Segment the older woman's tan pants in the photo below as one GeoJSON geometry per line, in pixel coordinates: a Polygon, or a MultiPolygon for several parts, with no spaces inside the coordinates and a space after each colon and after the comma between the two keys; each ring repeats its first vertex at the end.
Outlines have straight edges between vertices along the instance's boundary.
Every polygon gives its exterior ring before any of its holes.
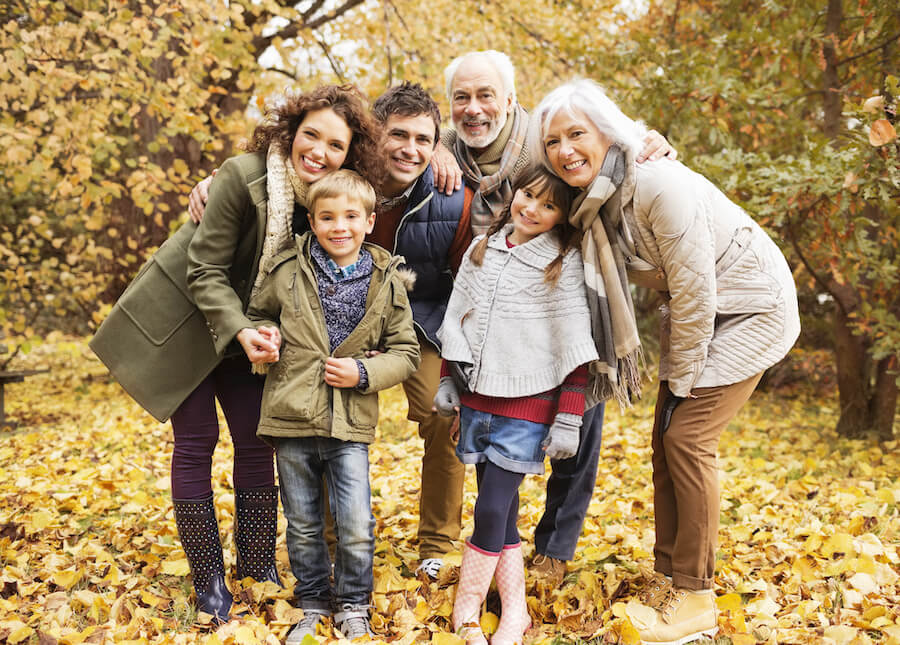
{"type": "Polygon", "coordinates": [[[652,442],[652,451],[656,542],[654,550],[656,571],[671,576],[674,586],[695,590],[712,588],[715,565],[719,519],[719,492],[717,451],[720,434],[740,408],[749,398],[761,378],[760,373],[741,382],[724,386],[693,389],[692,398],[685,398],[674,408],[668,428],[661,428],[661,410],[670,392],[666,382],[660,383],[652,442]]]}

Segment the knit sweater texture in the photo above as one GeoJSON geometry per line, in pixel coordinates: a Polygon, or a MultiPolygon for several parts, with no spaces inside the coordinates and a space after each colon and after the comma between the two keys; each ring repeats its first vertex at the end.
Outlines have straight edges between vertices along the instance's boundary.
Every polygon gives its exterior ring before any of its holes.
{"type": "MultiPolygon", "coordinates": [[[[560,387],[541,393],[529,396],[512,398],[488,396],[469,392],[460,392],[460,403],[469,408],[499,416],[524,420],[547,425],[552,424],[557,413],[562,413],[583,416],[585,408],[585,390],[588,378],[587,368],[581,365],[568,375],[560,387]]],[[[441,370],[441,377],[450,376],[450,372],[444,360],[441,370]]]]}
{"type": "Polygon", "coordinates": [[[586,295],[580,251],[573,249],[565,255],[559,280],[554,286],[544,282],[544,269],[558,256],[560,248],[556,232],[548,231],[523,244],[508,248],[506,238],[513,228],[511,223],[490,237],[482,265],[475,265],[471,259],[471,251],[482,236],[477,237],[466,253],[455,282],[439,337],[442,343],[442,355],[445,359],[471,365],[466,379],[469,392],[495,397],[523,397],[541,393],[558,387],[575,368],[596,359],[597,353],[590,332],[590,317],[586,295]]]}

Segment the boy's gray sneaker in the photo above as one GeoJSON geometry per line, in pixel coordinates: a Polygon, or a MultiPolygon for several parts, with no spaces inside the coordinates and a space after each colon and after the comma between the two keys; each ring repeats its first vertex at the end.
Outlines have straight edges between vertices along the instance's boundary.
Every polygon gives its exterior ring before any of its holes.
{"type": "Polygon", "coordinates": [[[285,645],[299,645],[307,635],[316,636],[316,626],[321,624],[322,618],[329,615],[326,611],[304,610],[304,617],[297,623],[293,627],[286,638],[285,645]]]}
{"type": "Polygon", "coordinates": [[[365,637],[370,639],[375,636],[370,627],[369,618],[369,605],[354,605],[346,603],[341,605],[341,611],[334,614],[334,619],[338,629],[345,638],[351,641],[355,639],[365,637]]]}

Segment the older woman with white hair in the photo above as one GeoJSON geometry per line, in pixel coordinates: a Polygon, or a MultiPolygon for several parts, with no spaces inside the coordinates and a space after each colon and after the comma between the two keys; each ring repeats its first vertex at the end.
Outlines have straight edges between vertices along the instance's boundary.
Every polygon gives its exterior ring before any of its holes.
{"type": "Polygon", "coordinates": [[[570,221],[584,232],[582,244],[586,283],[592,303],[595,340],[601,360],[594,365],[596,394],[625,401],[639,391],[638,367],[641,349],[627,280],[660,291],[664,298],[658,395],[652,441],[655,524],[655,574],[641,592],[642,603],[654,611],[636,611],[631,617],[645,642],[679,644],[716,631],[717,621],[713,590],[719,511],[717,450],[720,434],[752,393],[765,370],[784,357],[798,337],[800,328],[796,293],[791,271],[779,249],[757,223],[705,178],[673,160],[635,164],[645,127],[625,116],[594,81],[582,80],[562,85],[544,98],[531,117],[530,144],[545,166],[581,192],[570,213],[570,221]]]}

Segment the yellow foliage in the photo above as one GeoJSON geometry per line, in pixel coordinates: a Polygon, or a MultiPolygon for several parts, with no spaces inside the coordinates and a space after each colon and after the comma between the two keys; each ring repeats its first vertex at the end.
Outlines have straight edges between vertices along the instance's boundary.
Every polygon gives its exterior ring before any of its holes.
{"type": "MultiPolygon", "coordinates": [[[[27,356],[31,362],[52,367],[52,372],[6,388],[7,410],[23,424],[0,437],[0,558],[0,585],[16,591],[0,600],[0,642],[38,642],[37,630],[62,642],[206,643],[221,645],[281,642],[303,613],[289,604],[293,583],[284,543],[284,520],[280,519],[277,566],[287,588],[279,591],[269,583],[228,580],[245,613],[219,629],[193,614],[189,570],[174,527],[168,483],[172,444],[170,426],[152,421],[109,379],[81,340],[56,336],[27,356]]],[[[723,514],[716,573],[720,632],[734,644],[759,639],[775,642],[808,642],[809,633],[819,633],[837,642],[856,642],[877,630],[886,642],[900,641],[900,595],[898,591],[900,517],[893,501],[900,464],[895,446],[885,448],[866,480],[846,476],[870,444],[845,442],[824,430],[834,421],[827,413],[811,413],[808,399],[782,399],[760,392],[721,437],[723,514]],[[813,458],[818,474],[788,481],[786,471],[813,458]],[[746,457],[766,451],[769,470],[760,474],[746,457]]],[[[609,409],[596,490],[576,554],[564,584],[550,590],[529,575],[526,579],[529,608],[534,624],[527,643],[551,643],[555,637],[636,644],[639,636],[625,606],[641,583],[640,568],[649,568],[653,532],[648,439],[654,402],[648,397],[628,412],[609,409]]],[[[463,645],[449,625],[460,553],[451,553],[437,583],[417,579],[416,513],[422,446],[414,425],[408,422],[401,389],[383,393],[378,436],[370,451],[376,537],[373,625],[381,639],[403,645],[425,641],[463,645]]],[[[224,431],[213,466],[215,498],[229,576],[233,576],[233,493],[231,487],[232,447],[224,431]]],[[[527,477],[521,486],[520,527],[528,556],[531,534],[543,508],[545,477],[527,477]]],[[[463,535],[470,534],[476,487],[472,472],[466,479],[463,535]]],[[[496,628],[494,606],[480,618],[486,633],[496,628]]],[[[336,644],[334,631],[327,625],[317,640],[336,644]]]]}

